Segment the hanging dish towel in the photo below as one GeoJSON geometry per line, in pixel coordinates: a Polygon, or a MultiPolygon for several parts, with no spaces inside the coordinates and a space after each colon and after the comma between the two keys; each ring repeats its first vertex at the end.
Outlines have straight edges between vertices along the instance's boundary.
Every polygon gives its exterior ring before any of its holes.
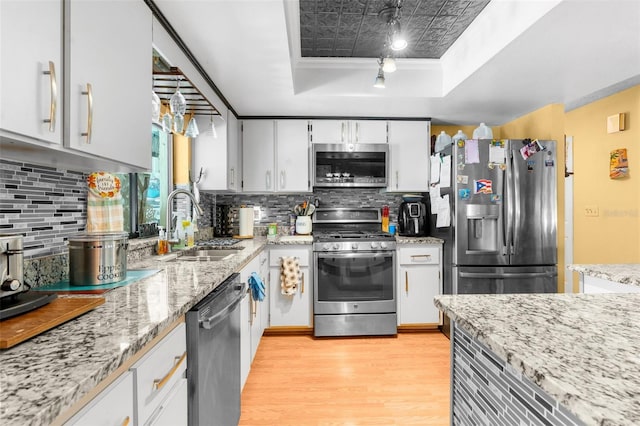
{"type": "Polygon", "coordinates": [[[88,184],[87,205],[87,215],[86,232],[110,232],[123,231],[124,227],[124,218],[122,201],[122,197],[120,192],[121,186],[120,180],[117,176],[104,172],[94,172],[89,175],[87,179],[88,184]]]}
{"type": "Polygon", "coordinates": [[[259,301],[263,301],[265,296],[265,287],[263,282],[259,275],[255,272],[252,272],[251,276],[249,277],[248,281],[252,296],[253,300],[259,301]]]}
{"type": "Polygon", "coordinates": [[[301,278],[301,274],[299,266],[299,257],[282,257],[281,260],[280,274],[281,292],[284,295],[294,295],[297,291],[301,278]]]}

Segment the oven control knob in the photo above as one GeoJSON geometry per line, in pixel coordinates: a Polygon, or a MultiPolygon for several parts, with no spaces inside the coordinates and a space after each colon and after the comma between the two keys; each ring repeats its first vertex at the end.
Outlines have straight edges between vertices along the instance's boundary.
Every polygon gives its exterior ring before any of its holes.
{"type": "Polygon", "coordinates": [[[323,250],[327,251],[331,250],[331,245],[330,243],[326,243],[324,244],[323,245],[323,250]]]}
{"type": "Polygon", "coordinates": [[[334,251],[335,250],[339,250],[340,248],[340,243],[333,243],[332,247],[334,251]]]}
{"type": "Polygon", "coordinates": [[[370,243],[372,249],[376,249],[379,248],[379,244],[381,243],[377,242],[373,241],[372,243],[371,241],[371,245],[370,243]]]}
{"type": "Polygon", "coordinates": [[[20,281],[16,279],[8,278],[2,283],[1,288],[2,290],[7,291],[15,291],[19,289],[21,284],[20,285],[20,281]]]}
{"type": "Polygon", "coordinates": [[[385,242],[381,242],[380,244],[380,248],[383,249],[387,248],[387,243],[385,242]]]}
{"type": "Polygon", "coordinates": [[[357,250],[358,248],[358,244],[357,242],[353,242],[351,245],[352,250],[357,250]]]}

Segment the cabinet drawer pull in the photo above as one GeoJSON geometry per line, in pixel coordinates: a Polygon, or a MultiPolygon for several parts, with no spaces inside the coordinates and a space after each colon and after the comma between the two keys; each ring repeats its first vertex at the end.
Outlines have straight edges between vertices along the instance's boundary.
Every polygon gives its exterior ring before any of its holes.
{"type": "Polygon", "coordinates": [[[186,358],[187,353],[186,351],[179,357],[175,357],[174,361],[174,365],[168,373],[161,379],[155,379],[153,383],[153,391],[158,390],[165,386],[166,384],[177,370],[182,363],[186,358]]]}
{"type": "Polygon", "coordinates": [[[86,136],[86,143],[91,144],[92,127],[93,115],[93,103],[92,86],[88,82],[86,86],[87,90],[82,92],[82,95],[87,95],[88,114],[87,115],[87,133],[81,133],[81,136],[86,136]]]}
{"type": "Polygon", "coordinates": [[[409,290],[409,286],[408,271],[405,271],[405,290],[408,295],[409,290]]]}
{"type": "Polygon", "coordinates": [[[50,85],[50,99],[49,118],[42,121],[45,123],[49,123],[49,132],[55,132],[56,117],[57,103],[57,83],[56,79],[55,66],[54,62],[49,61],[49,70],[42,73],[45,75],[49,75],[50,85]]]}
{"type": "Polygon", "coordinates": [[[303,272],[301,282],[301,293],[304,294],[305,284],[305,277],[303,272]]]}
{"type": "Polygon", "coordinates": [[[122,424],[122,426],[128,426],[130,422],[130,418],[128,415],[124,420],[122,424]]]}
{"type": "Polygon", "coordinates": [[[411,259],[414,260],[418,258],[426,258],[424,259],[429,260],[431,259],[431,255],[427,254],[422,254],[420,255],[411,255],[411,259]]]}

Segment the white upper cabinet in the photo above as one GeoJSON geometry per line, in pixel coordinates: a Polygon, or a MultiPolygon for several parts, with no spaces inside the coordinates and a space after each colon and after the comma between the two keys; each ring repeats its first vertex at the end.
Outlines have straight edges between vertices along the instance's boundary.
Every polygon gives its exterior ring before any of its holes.
{"type": "Polygon", "coordinates": [[[214,136],[211,124],[212,118],[208,116],[197,116],[196,121],[200,134],[192,140],[192,176],[197,179],[202,169],[202,175],[198,184],[198,189],[204,191],[233,191],[238,180],[236,173],[238,144],[237,139],[237,121],[230,111],[226,120],[216,116],[213,120],[216,131],[214,136]]]}
{"type": "Polygon", "coordinates": [[[151,167],[151,139],[150,135],[152,70],[152,17],[149,7],[142,1],[102,1],[70,0],[65,3],[65,48],[68,53],[65,57],[65,109],[68,113],[65,128],[65,142],[70,148],[146,169],[151,167]]]}
{"type": "Polygon", "coordinates": [[[274,167],[275,153],[275,141],[274,120],[245,120],[242,124],[242,141],[243,175],[243,183],[242,187],[244,192],[269,192],[274,191],[275,185],[274,179],[275,177],[274,167]]]}
{"type": "Polygon", "coordinates": [[[0,130],[6,131],[48,142],[60,144],[62,139],[62,78],[63,74],[62,45],[62,1],[47,0],[43,1],[1,0],[0,8],[0,130]]]}
{"type": "Polygon", "coordinates": [[[231,111],[228,111],[226,124],[227,122],[227,189],[230,191],[237,192],[241,190],[241,185],[242,173],[240,157],[240,132],[238,120],[231,111]]]}
{"type": "Polygon", "coordinates": [[[305,192],[310,190],[309,169],[309,143],[308,122],[305,120],[280,120],[276,122],[276,161],[277,179],[275,183],[275,189],[279,192],[305,192]]]}
{"type": "Polygon", "coordinates": [[[387,143],[387,121],[381,120],[312,120],[312,143],[387,143]]]}
{"type": "Polygon", "coordinates": [[[309,171],[309,162],[308,123],[304,120],[244,120],[242,126],[242,172],[243,180],[242,191],[247,192],[310,192],[309,171]]]}
{"type": "Polygon", "coordinates": [[[389,121],[389,138],[390,150],[388,191],[397,192],[411,191],[416,192],[427,192],[429,188],[430,129],[430,121],[389,121]]]}

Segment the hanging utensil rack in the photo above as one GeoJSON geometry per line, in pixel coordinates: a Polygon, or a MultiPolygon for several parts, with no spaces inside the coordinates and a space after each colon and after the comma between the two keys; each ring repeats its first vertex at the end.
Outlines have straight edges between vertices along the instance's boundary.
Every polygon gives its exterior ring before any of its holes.
{"type": "Polygon", "coordinates": [[[180,81],[180,91],[185,98],[187,103],[186,110],[198,116],[205,116],[222,115],[212,104],[195,86],[183,73],[178,67],[172,67],[167,71],[153,71],[153,90],[158,96],[163,104],[168,104],[171,96],[176,92],[177,82],[180,81]]]}

